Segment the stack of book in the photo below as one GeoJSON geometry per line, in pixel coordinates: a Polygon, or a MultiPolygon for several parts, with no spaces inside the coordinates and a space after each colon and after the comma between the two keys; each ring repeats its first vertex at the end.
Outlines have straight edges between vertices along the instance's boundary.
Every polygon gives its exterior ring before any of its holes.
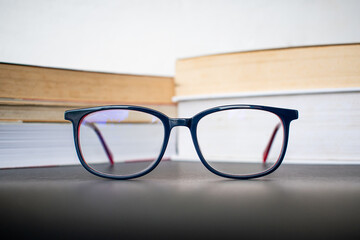
{"type": "MultiPolygon", "coordinates": [[[[360,44],[341,45],[280,49],[222,54],[177,60],[175,78],[167,77],[129,75],[89,72],[7,64],[0,64],[0,168],[79,164],[74,147],[72,125],[64,120],[64,110],[104,105],[141,105],[161,111],[170,117],[191,117],[201,111],[211,107],[230,104],[246,104],[263,105],[295,109],[299,110],[299,119],[291,123],[289,143],[285,163],[360,163],[360,107],[358,103],[360,99],[360,44]]],[[[178,128],[173,133],[165,156],[176,160],[198,160],[188,129],[178,128]]],[[[143,140],[151,142],[151,138],[143,140]]]]}
{"type": "MultiPolygon", "coordinates": [[[[342,45],[281,49],[214,55],[178,60],[176,67],[176,74],[175,78],[176,86],[174,101],[178,103],[178,116],[183,117],[190,117],[201,111],[211,107],[230,104],[246,104],[263,105],[295,109],[299,110],[299,119],[291,123],[289,145],[284,163],[360,163],[360,107],[358,103],[360,99],[360,43],[351,45],[342,45]]],[[[178,159],[198,159],[186,130],[179,130],[178,143],[178,159]]]]}
{"type": "MultiPolygon", "coordinates": [[[[71,123],[64,120],[64,112],[69,109],[106,105],[139,105],[156,109],[172,117],[176,117],[176,106],[171,100],[174,94],[174,82],[172,77],[143,76],[89,72],[7,64],[0,64],[0,168],[25,167],[71,164],[79,164],[74,145],[73,134],[71,123]]],[[[175,153],[175,138],[169,144],[168,156],[175,153]]],[[[151,141],[150,138],[144,141],[151,141]]]]}

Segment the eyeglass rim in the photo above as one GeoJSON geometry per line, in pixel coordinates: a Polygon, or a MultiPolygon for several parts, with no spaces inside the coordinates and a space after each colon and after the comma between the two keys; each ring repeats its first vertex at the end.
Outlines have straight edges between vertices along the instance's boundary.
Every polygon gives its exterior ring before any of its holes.
{"type": "Polygon", "coordinates": [[[164,114],[156,110],[145,107],[132,105],[114,105],[77,109],[69,110],[65,111],[64,118],[72,122],[73,128],[75,148],[80,162],[85,169],[91,173],[100,177],[122,180],[137,178],[145,175],[152,171],[160,162],[166,150],[172,128],[178,126],[185,126],[183,125],[179,125],[179,120],[187,120],[187,126],[190,131],[194,146],[200,160],[207,169],[218,176],[235,179],[248,179],[261,177],[269,174],[275,171],[281,164],[285,155],[288,143],[290,122],[293,120],[298,119],[298,110],[257,105],[241,104],[235,104],[233,105],[226,105],[210,108],[198,113],[191,118],[171,118],[164,114]],[[201,152],[197,136],[197,125],[202,118],[213,113],[228,110],[233,110],[235,109],[249,109],[260,110],[270,112],[278,116],[280,119],[284,129],[283,144],[282,150],[276,163],[271,168],[259,173],[244,175],[236,175],[224,173],[217,170],[210,166],[201,152]],[[89,166],[84,159],[82,155],[79,143],[79,130],[82,121],[88,114],[106,110],[132,110],[147,113],[156,117],[161,121],[164,127],[164,138],[161,150],[156,160],[143,171],[130,175],[122,176],[104,173],[97,171],[89,166]]]}
{"type": "Polygon", "coordinates": [[[249,179],[261,177],[269,174],[275,171],[281,164],[285,156],[288,144],[289,134],[290,122],[298,118],[298,112],[297,110],[281,108],[265,106],[255,105],[247,105],[241,104],[239,105],[227,105],[211,108],[203,111],[197,114],[193,118],[195,119],[194,123],[196,126],[193,126],[193,130],[191,133],[192,138],[197,153],[200,159],[207,169],[217,175],[228,178],[237,179],[249,179]],[[201,151],[200,146],[197,135],[197,126],[201,119],[213,113],[229,110],[235,110],[238,109],[242,109],[257,110],[264,111],[272,113],[277,116],[280,120],[283,127],[283,142],[282,146],[281,151],[277,160],[272,167],[264,171],[252,174],[246,174],[238,175],[226,173],[219,171],[211,166],[206,160],[201,151]]]}

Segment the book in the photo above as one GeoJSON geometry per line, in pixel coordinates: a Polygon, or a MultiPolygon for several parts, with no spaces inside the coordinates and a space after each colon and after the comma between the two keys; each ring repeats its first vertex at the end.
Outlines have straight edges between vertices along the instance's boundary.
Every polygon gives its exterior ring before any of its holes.
{"type": "MultiPolygon", "coordinates": [[[[0,122],[0,169],[8,168],[25,167],[55,166],[64,165],[78,165],[80,162],[77,156],[74,143],[72,125],[69,123],[28,123],[4,122],[0,122]]],[[[142,157],[146,155],[146,147],[152,144],[153,139],[151,135],[145,134],[143,139],[135,144],[132,142],[122,141],[121,150],[125,149],[127,154],[133,158],[136,156],[142,157]],[[140,151],[143,147],[144,151],[140,151]]],[[[176,136],[173,134],[169,141],[167,150],[163,158],[168,158],[176,152],[176,136]]],[[[131,134],[133,129],[129,129],[121,134],[126,136],[131,134]]],[[[142,130],[149,128],[151,126],[143,126],[142,130]]],[[[115,155],[117,148],[113,148],[115,155]]],[[[121,154],[122,158],[127,156],[121,154]]],[[[99,145],[98,140],[96,145],[99,145]]]]}
{"type": "Polygon", "coordinates": [[[0,98],[13,99],[54,101],[69,102],[77,103],[76,102],[100,105],[111,104],[172,104],[171,99],[174,94],[174,81],[172,77],[145,76],[133,75],[104,73],[80,71],[40,67],[9,64],[0,63],[0,98]]]}
{"type": "Polygon", "coordinates": [[[336,45],[324,46],[302,47],[231,53],[197,57],[185,59],[180,59],[176,62],[175,89],[175,96],[209,95],[214,94],[248,93],[259,92],[282,91],[303,90],[337,88],[347,88],[360,87],[360,44],[350,44],[348,45],[336,45]]]}
{"type": "MultiPolygon", "coordinates": [[[[284,163],[329,163],[352,164],[360,164],[360,105],[358,104],[360,99],[360,88],[347,88],[345,89],[324,89],[270,92],[256,92],[250,93],[206,95],[175,97],[174,99],[178,104],[178,113],[179,117],[190,117],[208,108],[222,105],[243,104],[261,105],[294,109],[299,110],[299,118],[291,123],[289,141],[287,152],[285,156],[284,163]]],[[[191,160],[197,160],[198,158],[190,139],[190,135],[186,129],[178,129],[178,155],[172,159],[191,160]]],[[[241,136],[251,136],[251,132],[255,129],[241,129],[242,131],[237,133],[241,136]]],[[[228,145],[234,139],[228,139],[228,145]]],[[[240,130],[235,127],[233,131],[240,130]]]]}

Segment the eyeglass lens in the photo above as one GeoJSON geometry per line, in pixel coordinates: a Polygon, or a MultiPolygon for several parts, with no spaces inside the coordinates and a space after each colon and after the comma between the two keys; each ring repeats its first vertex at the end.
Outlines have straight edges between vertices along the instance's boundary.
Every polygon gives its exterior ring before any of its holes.
{"type": "Polygon", "coordinates": [[[161,121],[155,116],[140,111],[124,110],[104,110],[88,114],[82,120],[79,127],[79,145],[80,151],[86,164],[94,170],[101,173],[119,176],[127,176],[136,174],[142,172],[151,166],[158,157],[161,151],[164,139],[164,127],[161,121]]]}
{"type": "Polygon", "coordinates": [[[280,119],[277,115],[267,111],[248,109],[235,109],[233,110],[220,111],[205,116],[199,121],[197,129],[197,137],[199,146],[202,154],[207,163],[214,169],[222,173],[233,175],[249,175],[263,172],[273,167],[280,156],[282,149],[284,138],[284,129],[280,119]]]}

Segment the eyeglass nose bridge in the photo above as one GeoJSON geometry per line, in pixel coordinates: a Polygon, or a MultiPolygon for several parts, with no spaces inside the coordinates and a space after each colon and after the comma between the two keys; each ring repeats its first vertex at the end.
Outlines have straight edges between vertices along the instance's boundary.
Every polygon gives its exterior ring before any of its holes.
{"type": "Polygon", "coordinates": [[[190,129],[192,119],[190,118],[171,118],[169,119],[170,125],[170,129],[174,128],[172,127],[180,126],[184,126],[190,129]]]}

